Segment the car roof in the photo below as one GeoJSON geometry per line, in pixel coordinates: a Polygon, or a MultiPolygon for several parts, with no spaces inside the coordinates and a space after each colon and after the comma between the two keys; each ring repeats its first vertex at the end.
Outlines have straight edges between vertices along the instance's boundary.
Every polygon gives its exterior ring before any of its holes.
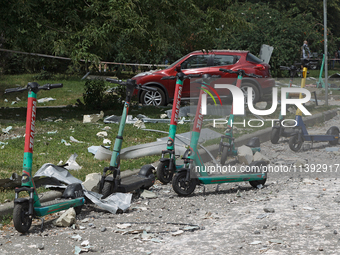
{"type": "MultiPolygon", "coordinates": [[[[226,50],[222,49],[224,50],[211,50],[205,51],[204,49],[204,53],[210,54],[219,53],[234,53],[245,54],[249,53],[249,51],[239,50],[226,50]]],[[[202,53],[202,50],[196,50],[198,51],[194,51],[189,54],[192,54],[202,53]]]]}

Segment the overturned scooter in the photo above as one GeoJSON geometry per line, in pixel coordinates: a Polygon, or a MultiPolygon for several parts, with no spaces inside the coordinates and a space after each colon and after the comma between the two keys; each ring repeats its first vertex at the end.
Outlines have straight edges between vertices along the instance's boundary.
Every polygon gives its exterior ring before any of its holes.
{"type": "Polygon", "coordinates": [[[137,84],[135,80],[129,79],[125,82],[120,81],[109,78],[106,80],[112,83],[120,84],[126,86],[126,97],[122,115],[117,136],[115,140],[114,146],[110,163],[110,166],[104,168],[102,177],[100,182],[99,193],[103,194],[102,199],[107,197],[115,192],[119,192],[126,193],[134,190],[141,189],[148,189],[153,185],[155,181],[155,177],[153,173],[155,170],[152,165],[146,165],[141,168],[138,174],[123,178],[121,178],[120,173],[120,153],[123,140],[123,134],[127,116],[133,91],[136,89],[139,89],[151,91],[155,91],[156,89],[151,87],[141,86],[137,84]]]}
{"type": "Polygon", "coordinates": [[[6,89],[5,93],[28,91],[28,96],[26,124],[25,143],[21,187],[15,189],[15,194],[13,216],[13,222],[16,230],[22,233],[26,233],[30,229],[33,218],[41,217],[42,223],[41,229],[43,226],[44,220],[43,216],[73,207],[78,215],[85,201],[83,190],[81,184],[77,183],[68,185],[63,194],[62,199],[41,203],[32,176],[33,154],[33,148],[35,131],[35,127],[37,104],[37,93],[41,90],[48,90],[62,87],[64,84],[46,84],[42,86],[35,82],[30,82],[26,87],[6,89]],[[23,197],[19,198],[19,193],[24,191],[29,193],[29,198],[23,197]]]}

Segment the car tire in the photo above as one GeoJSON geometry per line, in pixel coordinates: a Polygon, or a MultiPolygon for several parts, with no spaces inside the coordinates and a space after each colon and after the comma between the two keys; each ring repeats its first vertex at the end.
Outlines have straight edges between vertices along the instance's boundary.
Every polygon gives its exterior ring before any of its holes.
{"type": "Polygon", "coordinates": [[[144,90],[141,94],[140,101],[143,105],[162,106],[166,105],[166,99],[164,91],[160,88],[155,86],[149,86],[152,87],[158,90],[156,91],[146,91],[144,90]]]}
{"type": "Polygon", "coordinates": [[[260,98],[260,94],[258,89],[254,84],[247,82],[243,83],[242,82],[241,89],[245,97],[245,103],[247,103],[247,96],[248,92],[247,92],[249,87],[251,87],[253,90],[253,103],[254,103],[258,102],[260,98]]]}

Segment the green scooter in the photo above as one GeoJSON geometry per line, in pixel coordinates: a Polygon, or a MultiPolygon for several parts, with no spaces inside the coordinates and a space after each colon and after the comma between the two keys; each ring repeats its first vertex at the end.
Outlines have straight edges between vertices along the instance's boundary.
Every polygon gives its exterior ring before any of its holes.
{"type": "Polygon", "coordinates": [[[44,221],[43,216],[73,207],[78,215],[81,211],[81,209],[85,202],[84,194],[81,184],[77,183],[68,185],[63,194],[61,199],[47,202],[41,204],[32,176],[33,154],[33,150],[37,109],[37,93],[41,90],[48,90],[63,87],[63,84],[46,84],[42,86],[35,82],[29,82],[26,87],[6,89],[5,93],[28,91],[27,113],[26,122],[25,142],[24,153],[21,187],[15,189],[15,194],[13,216],[14,228],[21,233],[25,233],[29,231],[33,218],[37,217],[41,217],[42,223],[42,228],[44,221]],[[23,191],[28,192],[29,198],[23,197],[19,198],[19,193],[23,191]]]}
{"type": "Polygon", "coordinates": [[[126,86],[126,97],[125,101],[122,115],[117,136],[115,140],[114,146],[110,163],[110,166],[104,168],[102,176],[100,183],[99,192],[103,195],[102,199],[107,197],[115,192],[120,192],[125,193],[130,192],[134,190],[141,189],[148,189],[153,185],[155,181],[155,177],[153,173],[155,170],[152,165],[146,165],[142,167],[137,175],[134,175],[123,178],[120,177],[120,153],[123,140],[123,135],[124,129],[132,95],[134,90],[139,89],[151,91],[156,91],[156,89],[151,87],[137,85],[135,80],[129,79],[125,82],[119,81],[114,79],[108,78],[106,80],[112,83],[120,84],[126,86]]]}
{"type": "MultiPolygon", "coordinates": [[[[194,192],[196,185],[207,184],[216,184],[234,182],[239,182],[248,181],[255,188],[266,183],[267,173],[262,171],[262,166],[267,165],[267,163],[263,161],[252,162],[249,166],[245,166],[241,174],[221,175],[209,175],[209,167],[205,166],[198,150],[198,143],[203,120],[202,105],[201,106],[202,96],[210,86],[211,75],[205,73],[202,77],[200,94],[193,126],[190,147],[183,156],[184,164],[184,168],[178,170],[174,176],[172,182],[172,187],[177,194],[181,196],[187,196],[194,192]]],[[[232,136],[227,138],[233,140],[232,136]]],[[[219,166],[221,170],[224,166],[219,166]]],[[[226,69],[221,69],[219,70],[223,71],[226,69]]],[[[196,80],[195,82],[200,82],[196,80]]]]}
{"type": "MultiPolygon", "coordinates": [[[[221,136],[221,140],[219,146],[219,154],[221,154],[221,160],[220,158],[221,165],[224,165],[229,155],[230,156],[237,156],[237,150],[234,143],[233,132],[233,127],[234,119],[233,108],[232,106],[231,113],[228,119],[227,128],[225,132],[225,135],[221,136]]],[[[220,71],[225,72],[238,74],[236,85],[239,89],[241,86],[243,76],[247,75],[247,76],[256,78],[260,78],[262,77],[254,74],[248,74],[243,71],[245,70],[240,69],[236,71],[221,68],[220,71]]],[[[260,152],[260,143],[259,138],[255,137],[252,137],[248,142],[246,146],[250,147],[252,150],[253,154],[257,152],[256,151],[260,152]]]]}
{"type": "Polygon", "coordinates": [[[175,91],[169,130],[169,137],[167,143],[167,149],[162,151],[162,154],[159,165],[157,167],[157,178],[164,184],[169,183],[172,179],[174,173],[179,169],[183,167],[183,165],[176,165],[175,144],[175,140],[177,127],[178,115],[180,109],[180,105],[184,80],[201,76],[200,74],[196,74],[186,75],[182,72],[180,64],[176,68],[176,72],[177,72],[176,76],[166,76],[162,78],[163,80],[170,79],[176,79],[175,91]],[[169,153],[169,158],[164,157],[169,153]]]}

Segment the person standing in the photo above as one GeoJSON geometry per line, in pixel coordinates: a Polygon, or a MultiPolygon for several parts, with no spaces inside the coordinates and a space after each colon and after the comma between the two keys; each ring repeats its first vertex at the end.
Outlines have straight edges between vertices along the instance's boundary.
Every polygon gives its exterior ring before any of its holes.
{"type": "Polygon", "coordinates": [[[308,59],[310,58],[311,54],[310,50],[308,46],[308,42],[305,40],[302,47],[302,58],[304,59],[308,59]]]}

